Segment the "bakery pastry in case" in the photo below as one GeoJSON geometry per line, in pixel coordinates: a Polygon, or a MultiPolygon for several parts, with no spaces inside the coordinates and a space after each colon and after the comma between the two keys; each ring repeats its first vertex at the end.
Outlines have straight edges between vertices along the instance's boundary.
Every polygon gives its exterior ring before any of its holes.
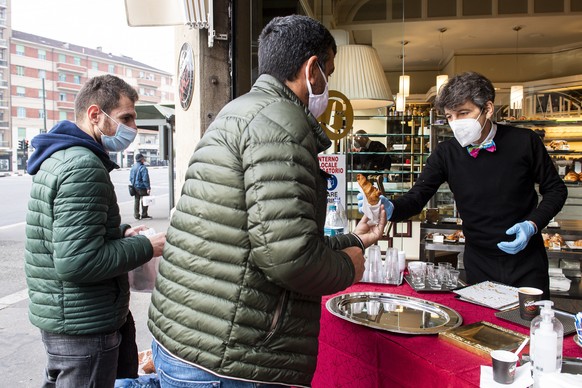
{"type": "Polygon", "coordinates": [[[579,179],[579,175],[575,172],[573,171],[569,171],[564,177],[564,181],[569,182],[578,182],[580,178],[579,179]]]}

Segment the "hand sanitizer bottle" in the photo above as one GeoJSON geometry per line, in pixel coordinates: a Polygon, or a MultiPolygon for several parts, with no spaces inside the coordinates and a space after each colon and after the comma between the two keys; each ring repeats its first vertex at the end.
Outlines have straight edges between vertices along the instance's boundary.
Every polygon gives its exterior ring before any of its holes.
{"type": "Polygon", "coordinates": [[[548,300],[544,300],[535,303],[536,305],[543,306],[539,315],[532,319],[530,333],[531,339],[530,350],[533,369],[534,387],[540,387],[540,378],[544,373],[561,372],[562,362],[563,338],[563,325],[554,315],[552,308],[553,302],[548,300]]]}

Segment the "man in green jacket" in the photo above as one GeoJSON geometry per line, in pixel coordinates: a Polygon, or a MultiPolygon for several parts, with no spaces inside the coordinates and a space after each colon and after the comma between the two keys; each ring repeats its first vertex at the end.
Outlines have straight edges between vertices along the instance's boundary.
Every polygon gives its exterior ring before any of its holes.
{"type": "Polygon", "coordinates": [[[161,254],[165,241],[165,232],[149,237],[137,234],[146,226],[132,227],[120,224],[121,219],[113,184],[108,173],[118,166],[109,159],[108,152],[121,152],[133,141],[137,132],[135,104],[138,98],[137,92],[123,80],[111,75],[104,75],[89,80],[78,93],[75,103],[76,122],[61,121],[47,133],[36,136],[31,142],[35,150],[29,161],[28,172],[33,178],[26,220],[25,268],[30,301],[29,316],[32,323],[40,329],[47,356],[44,387],[113,387],[119,370],[119,377],[138,377],[123,375],[132,371],[137,372],[137,358],[135,365],[123,365],[127,360],[125,355],[118,358],[120,352],[138,353],[135,344],[127,341],[136,331],[129,310],[130,293],[127,272],[161,254]]]}
{"type": "Polygon", "coordinates": [[[323,236],[327,196],[327,174],[319,168],[317,154],[331,146],[331,142],[316,119],[327,106],[327,79],[334,69],[335,43],[329,31],[318,22],[308,17],[295,15],[272,20],[261,33],[259,45],[259,77],[250,92],[225,106],[203,136],[191,158],[181,196],[173,216],[150,307],[148,325],[154,337],[152,353],[163,386],[197,386],[195,382],[235,387],[273,386],[278,385],[309,386],[316,366],[322,295],[338,292],[360,280],[364,269],[363,249],[379,240],[386,222],[383,210],[380,225],[369,227],[364,217],[353,233],[330,237],[323,236]]]}

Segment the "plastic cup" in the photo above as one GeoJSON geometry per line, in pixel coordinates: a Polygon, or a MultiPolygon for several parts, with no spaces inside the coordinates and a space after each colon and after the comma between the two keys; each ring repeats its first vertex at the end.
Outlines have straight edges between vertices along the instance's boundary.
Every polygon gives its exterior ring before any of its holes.
{"type": "Polygon", "coordinates": [[[495,382],[503,384],[509,384],[513,383],[515,376],[517,366],[518,356],[511,352],[503,350],[495,350],[490,353],[492,360],[493,378],[495,382]]]}
{"type": "Polygon", "coordinates": [[[416,288],[425,288],[426,270],[426,263],[418,261],[413,261],[408,264],[408,268],[413,286],[416,288]]]}
{"type": "Polygon", "coordinates": [[[441,284],[438,275],[438,267],[435,266],[434,263],[427,263],[426,269],[427,275],[427,280],[430,287],[434,289],[439,289],[441,288],[441,284]]]}
{"type": "Polygon", "coordinates": [[[457,286],[460,273],[460,271],[452,269],[450,270],[449,271],[449,281],[448,285],[452,288],[456,288],[457,286]]]}
{"type": "Polygon", "coordinates": [[[518,289],[519,303],[519,307],[520,317],[525,320],[530,321],[536,316],[539,315],[539,306],[535,305],[534,303],[542,299],[543,291],[539,289],[530,287],[522,287],[518,289]]]}

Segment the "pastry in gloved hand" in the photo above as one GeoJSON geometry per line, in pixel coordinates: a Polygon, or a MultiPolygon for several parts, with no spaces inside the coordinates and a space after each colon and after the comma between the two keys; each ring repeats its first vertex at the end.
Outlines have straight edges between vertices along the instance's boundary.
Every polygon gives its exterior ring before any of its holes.
{"type": "Polygon", "coordinates": [[[362,189],[362,190],[365,195],[367,200],[370,205],[377,205],[379,202],[381,193],[365,176],[361,174],[357,174],[356,178],[357,178],[358,183],[362,189]]]}

